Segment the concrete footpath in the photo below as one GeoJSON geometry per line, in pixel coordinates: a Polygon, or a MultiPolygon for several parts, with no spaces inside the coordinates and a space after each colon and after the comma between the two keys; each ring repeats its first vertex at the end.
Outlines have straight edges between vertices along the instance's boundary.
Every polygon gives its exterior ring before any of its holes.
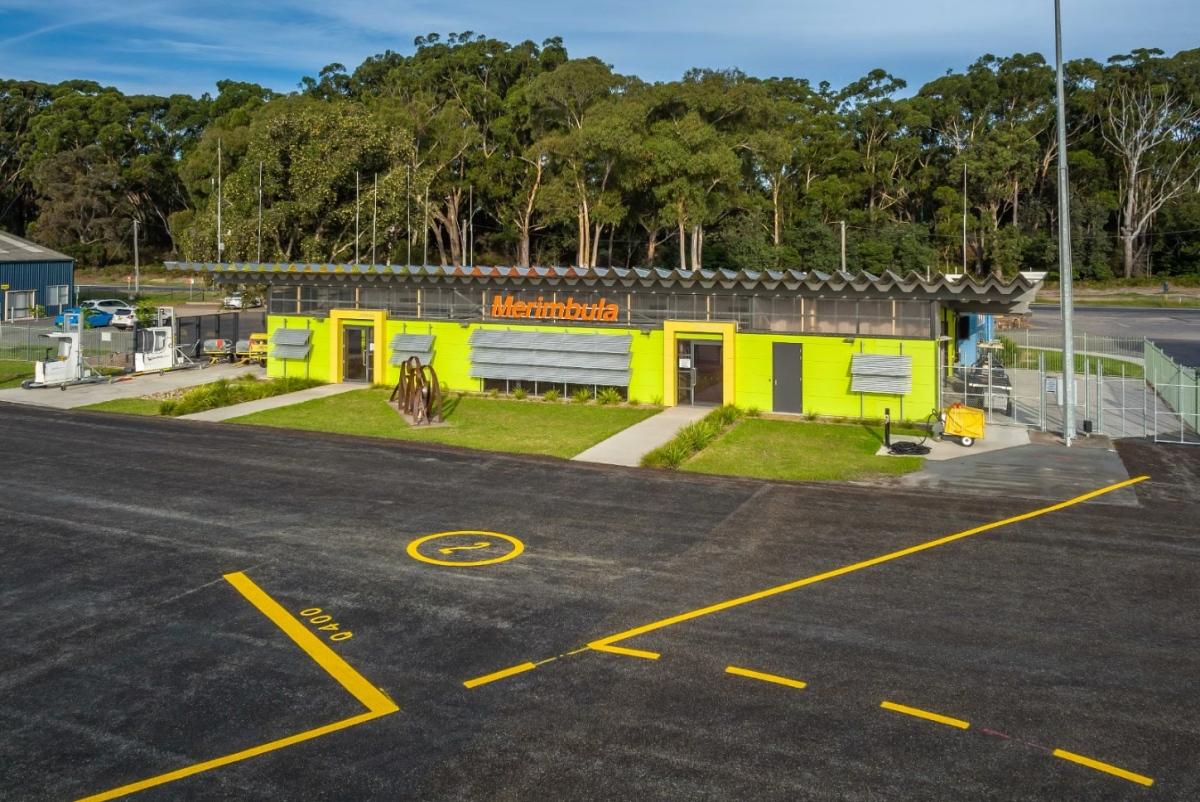
{"type": "Polygon", "coordinates": [[[667,409],[618,433],[572,458],[576,461],[625,466],[637,466],[642,456],[657,447],[669,441],[681,426],[700,420],[713,409],[709,407],[675,406],[667,409]]]}
{"type": "Polygon", "coordinates": [[[288,406],[356,390],[367,389],[368,385],[351,383],[325,385],[271,397],[181,416],[176,419],[214,422],[223,421],[266,410],[288,406]]]}
{"type": "Polygon", "coordinates": [[[265,378],[265,370],[257,366],[220,364],[200,369],[170,371],[164,375],[152,374],[121,379],[108,383],[87,384],[70,387],[64,391],[57,388],[26,389],[18,388],[0,390],[0,402],[6,402],[59,409],[71,409],[107,401],[134,398],[210,383],[222,379],[231,379],[249,373],[260,379],[265,378]]]}

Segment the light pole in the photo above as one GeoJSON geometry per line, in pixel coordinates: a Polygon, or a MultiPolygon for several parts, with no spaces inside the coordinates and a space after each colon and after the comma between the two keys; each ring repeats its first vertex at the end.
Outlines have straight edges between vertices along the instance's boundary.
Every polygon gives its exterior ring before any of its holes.
{"type": "Polygon", "coordinates": [[[1064,396],[1063,435],[1065,443],[1069,448],[1075,436],[1075,400],[1076,396],[1073,331],[1073,274],[1070,231],[1069,177],[1068,172],[1064,80],[1062,49],[1060,0],[1055,0],[1056,76],[1058,171],[1059,241],[1059,271],[1064,339],[1063,348],[1063,374],[1064,396]]]}

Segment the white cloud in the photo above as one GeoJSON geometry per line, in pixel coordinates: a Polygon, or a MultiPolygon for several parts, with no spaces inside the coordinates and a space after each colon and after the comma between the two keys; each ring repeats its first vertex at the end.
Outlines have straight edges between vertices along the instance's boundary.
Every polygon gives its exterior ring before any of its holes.
{"type": "MultiPolygon", "coordinates": [[[[854,4],[812,0],[685,0],[604,0],[568,5],[559,0],[369,2],[352,0],[319,5],[295,0],[236,2],[220,0],[167,3],[133,0],[98,10],[93,0],[56,0],[51,12],[43,1],[0,0],[0,59],[6,73],[50,80],[127,76],[130,61],[142,64],[141,79],[120,78],[118,85],[136,91],[205,91],[219,76],[256,81],[287,90],[328,63],[341,62],[351,69],[368,56],[389,49],[410,53],[415,35],[470,30],[509,41],[563,36],[573,55],[597,55],[623,72],[661,80],[676,78],[691,66],[737,66],[755,75],[792,75],[841,84],[879,66],[907,79],[913,87],[986,53],[1053,52],[1052,5],[1046,0],[922,0],[859,0],[854,4]],[[64,68],[91,70],[64,74],[64,68]]],[[[1138,47],[1159,47],[1171,53],[1200,43],[1200,5],[1193,0],[1149,0],[1136,4],[1111,0],[1064,0],[1064,35],[1066,56],[1103,58],[1138,47]]]]}

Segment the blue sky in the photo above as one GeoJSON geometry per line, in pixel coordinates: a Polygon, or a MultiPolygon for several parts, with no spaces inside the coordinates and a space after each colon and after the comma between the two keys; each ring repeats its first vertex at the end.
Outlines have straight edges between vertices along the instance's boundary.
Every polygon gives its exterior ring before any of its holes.
{"type": "MultiPolygon", "coordinates": [[[[561,35],[573,56],[597,55],[623,72],[651,80],[672,80],[693,66],[739,68],[755,76],[792,75],[841,86],[879,66],[908,81],[912,90],[949,69],[960,70],[983,53],[1039,52],[1053,56],[1053,0],[729,0],[591,0],[585,3],[556,0],[366,2],[359,0],[299,1],[154,0],[0,0],[0,77],[54,81],[83,77],[130,92],[210,92],[219,78],[253,81],[284,92],[331,61],[353,68],[368,56],[389,49],[410,54],[415,35],[469,30],[512,42],[561,35]]],[[[1200,2],[1196,0],[1063,0],[1065,56],[1103,58],[1139,47],[1159,47],[1170,54],[1200,45],[1200,2]]]]}

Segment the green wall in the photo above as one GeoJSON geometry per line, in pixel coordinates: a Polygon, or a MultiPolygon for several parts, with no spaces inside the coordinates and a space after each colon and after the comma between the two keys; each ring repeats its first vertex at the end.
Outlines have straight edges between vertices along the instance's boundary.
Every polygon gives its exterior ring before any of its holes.
{"type": "Polygon", "coordinates": [[[802,403],[805,414],[853,417],[882,417],[886,408],[890,408],[893,419],[904,419],[924,420],[936,405],[936,343],[932,341],[858,338],[848,343],[841,337],[792,336],[768,334],[738,334],[736,360],[736,403],[743,408],[753,407],[770,412],[773,404],[773,367],[772,344],[776,342],[802,343],[802,403]],[[898,395],[851,393],[851,355],[860,353],[912,355],[913,381],[912,392],[902,398],[898,395]]]}
{"type": "MultiPolygon", "coordinates": [[[[890,408],[894,419],[924,420],[936,404],[936,341],[857,338],[847,343],[842,337],[766,334],[737,334],[735,362],[736,404],[771,411],[773,379],[772,342],[790,342],[803,344],[802,380],[803,408],[806,414],[853,417],[882,417],[885,408],[890,408]],[[901,401],[901,396],[851,393],[851,354],[859,353],[902,354],[913,356],[913,391],[901,401]]],[[[387,348],[392,338],[403,331],[415,334],[431,333],[435,336],[433,365],[440,380],[454,390],[479,391],[481,380],[469,377],[469,340],[472,330],[515,328],[506,324],[472,324],[466,328],[455,322],[388,320],[386,339],[375,347],[387,348]]],[[[630,397],[643,402],[662,400],[664,380],[664,333],[657,329],[645,334],[636,329],[589,329],[546,326],[519,327],[533,330],[632,336],[630,397]]],[[[308,360],[268,360],[268,376],[305,375],[329,381],[329,320],[300,316],[271,316],[267,322],[270,332],[280,327],[311,328],[313,348],[308,360]]],[[[384,382],[395,385],[399,378],[399,367],[389,365],[384,382]]]]}

